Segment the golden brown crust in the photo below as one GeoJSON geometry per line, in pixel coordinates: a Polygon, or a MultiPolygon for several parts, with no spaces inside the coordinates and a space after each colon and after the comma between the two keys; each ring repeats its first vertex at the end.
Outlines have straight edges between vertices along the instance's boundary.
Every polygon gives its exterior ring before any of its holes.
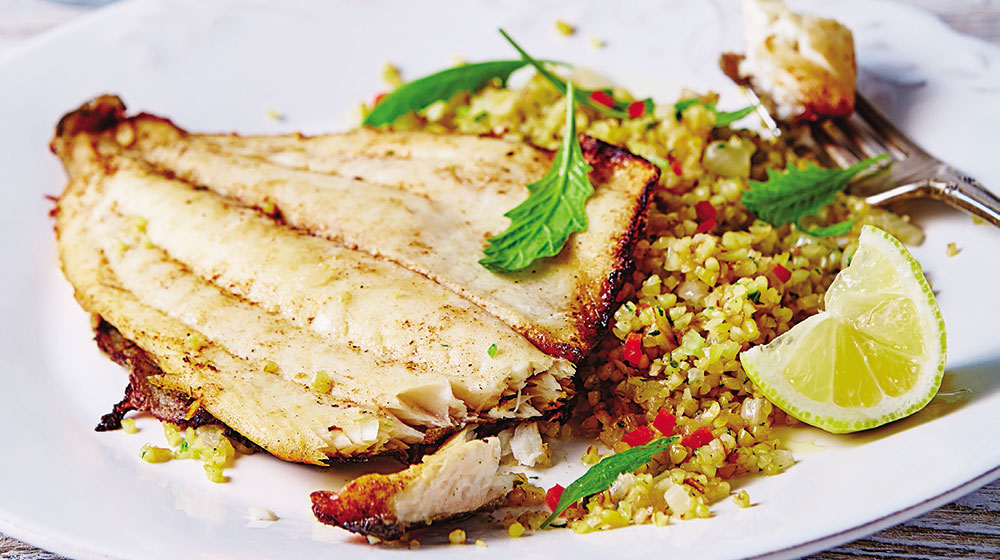
{"type": "MultiPolygon", "coordinates": [[[[391,514],[387,512],[385,499],[396,491],[392,482],[378,481],[361,481],[371,475],[366,475],[351,482],[342,492],[343,498],[338,493],[327,491],[316,491],[310,494],[314,516],[322,523],[339,527],[358,534],[375,537],[387,541],[398,540],[411,531],[429,526],[428,522],[418,523],[401,523],[391,514]],[[359,484],[348,491],[348,487],[356,482],[359,484]]],[[[481,512],[491,511],[504,506],[504,498],[471,511],[458,513],[433,520],[435,525],[467,518],[481,512]]]]}
{"type": "Polygon", "coordinates": [[[367,535],[372,535],[385,540],[396,540],[404,534],[407,528],[404,524],[398,523],[388,505],[391,496],[400,491],[403,485],[403,480],[395,480],[383,475],[369,474],[350,481],[340,493],[325,491],[316,491],[310,494],[314,516],[322,523],[342,527],[350,531],[367,535]]]}
{"type": "Polygon", "coordinates": [[[313,513],[320,522],[341,527],[350,531],[387,540],[397,540],[409,530],[468,516],[479,511],[494,509],[505,502],[507,494],[522,482],[509,472],[500,468],[500,444],[498,438],[470,439],[471,433],[463,432],[456,435],[433,454],[424,457],[423,461],[391,474],[366,474],[349,482],[339,492],[317,491],[311,494],[313,513]]]}
{"type": "Polygon", "coordinates": [[[599,183],[617,171],[625,171],[638,183],[643,185],[631,213],[631,219],[618,238],[613,241],[613,263],[600,288],[597,302],[584,302],[578,313],[576,324],[579,340],[576,346],[533,340],[544,351],[578,363],[594,348],[614,311],[617,295],[623,285],[628,274],[634,267],[632,252],[646,226],[651,192],[661,177],[659,167],[623,149],[582,134],[579,138],[583,155],[592,169],[592,181],[599,183]]]}
{"type": "Polygon", "coordinates": [[[111,129],[127,118],[125,113],[126,108],[121,99],[113,95],[105,94],[85,103],[77,109],[63,116],[57,124],[55,135],[50,147],[54,153],[59,153],[57,141],[68,139],[79,134],[90,133],[99,133],[111,129]]]}

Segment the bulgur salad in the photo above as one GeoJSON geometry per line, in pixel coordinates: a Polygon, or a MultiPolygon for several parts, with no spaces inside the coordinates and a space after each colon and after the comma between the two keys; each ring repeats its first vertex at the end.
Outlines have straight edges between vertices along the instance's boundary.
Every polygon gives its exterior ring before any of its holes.
{"type": "MultiPolygon", "coordinates": [[[[766,344],[824,308],[823,296],[839,272],[850,263],[864,225],[875,226],[910,244],[922,243],[923,233],[908,217],[868,205],[863,199],[841,192],[802,222],[776,226],[763,221],[747,208],[743,198],[753,182],[766,182],[770,169],[805,169],[815,162],[815,154],[787,140],[802,130],[771,138],[735,124],[754,120],[753,106],[728,113],[716,110],[717,94],[687,91],[674,104],[642,99],[586,70],[569,71],[567,82],[577,81],[587,96],[575,112],[576,131],[625,148],[662,168],[650,209],[648,226],[635,251],[635,268],[618,297],[618,305],[605,337],[580,370],[580,393],[570,422],[539,422],[539,431],[548,439],[579,437],[594,440],[580,459],[587,466],[666,436],[675,436],[638,468],[611,478],[615,482],[562,512],[566,526],[579,533],[642,524],[665,525],[678,520],[710,517],[713,504],[727,498],[744,508],[753,502],[745,490],[734,491],[732,481],[745,475],[782,473],[796,461],[775,430],[800,422],[771,403],[748,377],[738,355],[750,346],[766,344]],[[848,224],[832,234],[817,231],[835,224],[848,224]]],[[[566,92],[544,74],[536,73],[517,87],[495,80],[474,91],[461,92],[393,120],[395,129],[490,135],[558,150],[563,135],[566,92]]],[[[503,517],[512,534],[547,526],[564,490],[559,484],[544,491],[527,485],[515,490],[514,505],[547,504],[547,509],[503,517]]],[[[404,85],[395,67],[388,63],[382,74],[392,88],[404,85]]],[[[381,93],[359,110],[367,120],[387,94],[381,93]]]]}

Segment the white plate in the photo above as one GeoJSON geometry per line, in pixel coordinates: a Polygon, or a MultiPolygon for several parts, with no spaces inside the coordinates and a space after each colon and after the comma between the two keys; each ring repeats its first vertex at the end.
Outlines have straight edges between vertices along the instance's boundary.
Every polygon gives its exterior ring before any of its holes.
{"type": "MultiPolygon", "coordinates": [[[[255,132],[322,131],[347,127],[353,105],[383,88],[378,78],[383,61],[396,61],[410,78],[450,65],[455,54],[472,61],[514,56],[494,29],[505,26],[532,54],[591,66],[644,95],[671,101],[682,86],[724,92],[722,107],[736,107],[741,101],[714,65],[722,49],[739,47],[739,8],[735,2],[558,2],[535,8],[529,1],[430,3],[394,2],[233,6],[192,0],[180,3],[138,2],[118,5],[48,35],[0,62],[0,188],[4,210],[0,288],[0,424],[4,429],[0,465],[0,531],[60,553],[82,558],[278,558],[341,554],[381,556],[391,553],[311,520],[308,492],[337,484],[346,474],[282,463],[261,455],[239,459],[229,484],[209,484],[193,462],[147,465],[136,457],[141,443],[163,438],[151,421],[142,421],[140,435],[92,432],[97,419],[121,396],[125,374],[101,356],[90,339],[88,322],[58,270],[45,195],[59,193],[65,177],[45,146],[57,117],[98,93],[115,91],[132,107],[170,116],[193,130],[255,132]],[[282,518],[271,524],[247,523],[246,506],[268,507],[282,518]],[[580,33],[567,39],[552,30],[557,17],[577,24],[580,33]],[[586,40],[593,35],[607,40],[607,48],[594,51],[586,40]],[[269,120],[268,108],[285,114],[285,122],[269,120]]],[[[625,548],[640,557],[799,555],[849,540],[940,505],[1000,475],[1000,373],[998,271],[999,231],[934,204],[915,205],[928,241],[914,251],[937,288],[949,335],[948,387],[966,392],[940,398],[917,416],[871,433],[834,438],[807,429],[792,435],[800,462],[780,476],[744,481],[757,506],[741,511],[726,499],[710,519],[579,536],[564,530],[520,539],[492,538],[482,557],[615,556],[625,548]],[[963,249],[956,258],[944,256],[949,241],[963,249]]],[[[1000,182],[995,133],[1000,127],[1000,50],[953,33],[930,16],[894,4],[858,1],[799,5],[839,17],[854,29],[863,76],[861,88],[926,147],[998,189],[1000,182]]],[[[578,455],[573,455],[543,477],[544,484],[570,481],[578,455]]],[[[424,546],[418,554],[466,555],[470,548],[424,546]]]]}

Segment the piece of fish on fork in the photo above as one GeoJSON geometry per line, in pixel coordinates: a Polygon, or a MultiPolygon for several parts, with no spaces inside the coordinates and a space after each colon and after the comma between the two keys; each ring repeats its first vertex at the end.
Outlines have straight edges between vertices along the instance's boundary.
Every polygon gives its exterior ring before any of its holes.
{"type": "Polygon", "coordinates": [[[863,159],[885,153],[889,154],[891,164],[884,171],[855,182],[849,187],[851,194],[863,196],[870,205],[882,205],[906,199],[925,197],[939,200],[1000,227],[1000,199],[974,179],[928,153],[905,135],[883,115],[861,94],[857,92],[855,110],[849,117],[826,119],[809,124],[823,164],[847,167],[863,159]]]}

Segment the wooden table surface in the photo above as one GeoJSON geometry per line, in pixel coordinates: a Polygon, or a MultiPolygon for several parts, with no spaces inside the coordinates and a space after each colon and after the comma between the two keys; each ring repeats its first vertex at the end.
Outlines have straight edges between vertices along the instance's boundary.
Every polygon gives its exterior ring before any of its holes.
{"type": "MultiPolygon", "coordinates": [[[[909,521],[841,546],[808,557],[827,560],[905,558],[913,559],[980,558],[1000,559],[1000,481],[996,481],[973,493],[909,521]]],[[[49,28],[93,10],[93,8],[44,0],[0,0],[0,54],[49,28]]],[[[1000,45],[1000,0],[899,0],[935,13],[948,24],[958,30],[1000,45]]],[[[63,558],[0,534],[0,560],[54,560],[63,558]]]]}

